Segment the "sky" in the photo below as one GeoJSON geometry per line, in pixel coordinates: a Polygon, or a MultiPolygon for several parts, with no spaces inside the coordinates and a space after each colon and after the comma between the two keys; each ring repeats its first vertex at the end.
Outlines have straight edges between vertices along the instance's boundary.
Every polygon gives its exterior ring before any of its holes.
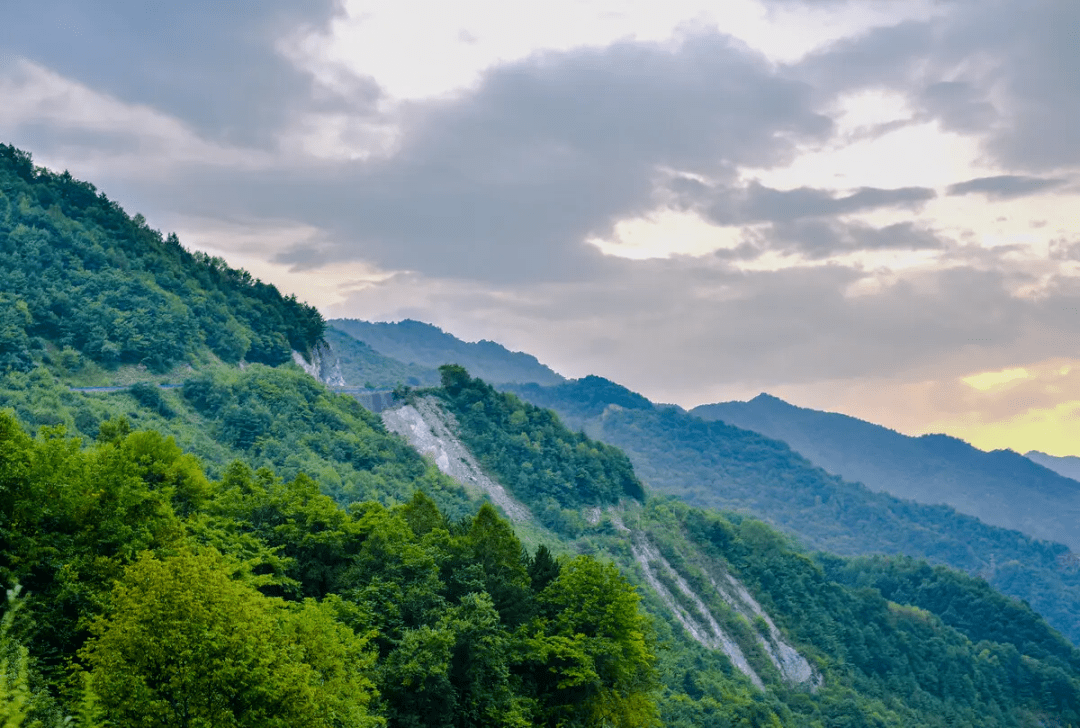
{"type": "Polygon", "coordinates": [[[7,7],[0,31],[0,140],[30,152],[39,165],[72,171],[190,248],[215,253],[319,307],[326,317],[427,321],[467,340],[490,339],[530,353],[568,377],[600,374],[658,401],[690,406],[770,393],[802,406],[843,412],[912,434],[945,431],[981,447],[1080,455],[1080,4],[1073,0],[549,0],[426,2],[415,0],[264,0],[260,3],[43,0],[7,7]]]}

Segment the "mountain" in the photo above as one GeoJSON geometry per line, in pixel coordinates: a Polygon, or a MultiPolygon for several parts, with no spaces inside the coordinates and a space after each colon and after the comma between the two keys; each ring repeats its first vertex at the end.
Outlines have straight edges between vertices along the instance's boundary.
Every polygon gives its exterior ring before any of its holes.
{"type": "MultiPolygon", "coordinates": [[[[426,728],[486,726],[896,726],[1063,726],[1080,721],[1080,653],[1026,604],[1001,596],[980,580],[914,561],[820,555],[745,513],[720,513],[655,493],[629,453],[565,425],[557,414],[496,389],[459,366],[442,366],[438,388],[401,390],[398,405],[379,418],[304,372],[331,368],[312,339],[308,362],[289,337],[290,317],[243,318],[251,290],[221,295],[225,313],[265,341],[287,342],[281,363],[255,363],[250,347],[233,365],[190,329],[157,331],[159,346],[182,352],[173,360],[106,359],[27,327],[31,301],[12,304],[29,357],[0,372],[0,583],[12,589],[0,607],[0,715],[5,726],[201,725],[426,728]]],[[[666,431],[650,431],[647,420],[629,421],[659,450],[695,451],[725,439],[741,465],[725,465],[730,482],[767,489],[770,472],[801,506],[798,486],[817,477],[839,485],[822,499],[841,512],[864,491],[812,468],[780,443],[718,423],[704,423],[596,378],[541,390],[552,400],[570,392],[578,414],[594,422],[620,415],[674,417],[666,431]]],[[[138,301],[149,318],[204,311],[176,291],[218,297],[182,262],[161,281],[139,268],[47,273],[55,296],[100,273],[174,293],[138,301]]],[[[109,262],[153,255],[158,234],[132,245],[122,226],[92,238],[109,262]]],[[[118,299],[99,321],[105,340],[121,341],[129,318],[118,299]]],[[[1055,558],[1059,548],[1004,531],[1022,559],[1055,558]]],[[[80,229],[57,203],[41,236],[80,229]]],[[[266,312],[304,311],[303,305],[269,296],[266,312]]],[[[17,249],[9,240],[26,222],[0,234],[0,249],[17,249]]],[[[397,364],[356,351],[395,375],[397,364]]],[[[52,183],[51,173],[33,169],[33,183],[52,183]]],[[[997,570],[1027,576],[1006,562],[997,570]]]]}
{"type": "Polygon", "coordinates": [[[748,402],[733,402],[700,406],[690,412],[707,420],[718,420],[783,441],[814,464],[846,479],[863,483],[870,489],[929,504],[946,504],[988,523],[1020,531],[1036,537],[1062,542],[1080,552],[1080,483],[1009,450],[983,452],[960,440],[943,435],[906,436],[889,429],[844,415],[797,407],[769,395],[761,395],[748,402]]]}
{"type": "Polygon", "coordinates": [[[655,492],[672,495],[697,506],[736,510],[756,516],[790,533],[811,548],[851,556],[885,553],[917,557],[982,576],[1003,592],[1027,601],[1076,644],[1080,644],[1080,577],[1066,545],[1039,540],[1016,531],[993,526],[948,507],[905,500],[829,474],[779,440],[718,421],[707,421],[670,406],[658,406],[618,385],[596,376],[552,387],[516,386],[512,390],[528,401],[557,411],[571,425],[625,451],[645,484],[655,492]]]}
{"type": "Polygon", "coordinates": [[[318,311],[241,270],[230,268],[223,260],[185,250],[175,235],[164,236],[148,227],[141,215],[131,216],[88,183],[34,166],[29,154],[0,143],[0,371],[28,371],[43,359],[63,358],[69,367],[85,362],[112,370],[127,365],[161,372],[211,355],[231,364],[243,360],[275,365],[290,361],[294,350],[308,357],[321,341],[326,325],[318,311]]]}
{"type": "MultiPolygon", "coordinates": [[[[529,354],[510,351],[497,343],[485,340],[471,343],[462,341],[432,325],[412,320],[406,320],[395,323],[374,323],[350,319],[334,319],[329,322],[330,326],[366,344],[379,353],[405,363],[433,369],[445,364],[460,364],[476,376],[493,383],[528,382],[556,385],[565,379],[529,354]]],[[[348,381],[351,386],[362,386],[363,382],[348,381]]]]}
{"type": "MultiPolygon", "coordinates": [[[[103,422],[97,442],[85,450],[54,432],[31,440],[9,415],[1,416],[0,513],[19,530],[0,529],[0,574],[19,577],[33,597],[22,633],[46,678],[78,649],[94,706],[89,716],[130,723],[183,698],[186,710],[205,716],[216,699],[243,715],[269,710],[262,724],[284,719],[320,726],[325,711],[354,716],[344,725],[375,725],[364,716],[383,717],[389,726],[564,725],[569,715],[581,726],[946,726],[1063,726],[1080,718],[1080,654],[1027,606],[1000,596],[979,580],[908,561],[814,560],[790,540],[753,518],[704,510],[646,493],[623,454],[564,427],[554,416],[448,366],[441,389],[413,392],[398,411],[441,412],[443,446],[452,439],[516,500],[538,514],[551,502],[565,515],[541,532],[561,559],[523,544],[488,505],[453,518],[424,493],[461,505],[465,491],[421,470],[411,477],[418,493],[403,501],[379,479],[365,481],[372,491],[337,491],[347,510],[320,494],[333,480],[314,460],[303,464],[317,479],[232,462],[210,481],[201,463],[157,431],[130,431],[117,420],[103,422]],[[308,680],[304,701],[283,700],[308,680]],[[133,694],[126,686],[145,675],[147,688],[133,694]],[[184,649],[184,662],[167,660],[169,647],[184,649]]],[[[71,404],[86,398],[126,403],[131,414],[175,432],[208,430],[250,459],[278,458],[290,469],[297,451],[341,453],[349,468],[406,483],[417,459],[399,446],[389,459],[380,429],[367,415],[348,422],[349,403],[289,365],[279,370],[255,366],[226,377],[199,375],[163,395],[164,406],[142,390],[97,394],[69,392],[71,404]],[[342,438],[361,424],[373,449],[342,438]]],[[[42,677],[18,685],[36,685],[38,710],[67,710],[64,694],[41,694],[42,677]]],[[[517,529],[530,526],[528,511],[514,515],[517,529]]]]}
{"type": "Polygon", "coordinates": [[[1028,459],[1065,477],[1080,481],[1080,457],[1074,456],[1053,456],[1037,451],[1030,451],[1024,454],[1028,459]]]}
{"type": "Polygon", "coordinates": [[[327,328],[325,337],[329,347],[329,355],[337,365],[337,370],[346,387],[367,387],[373,389],[392,389],[398,386],[433,386],[439,383],[439,375],[437,369],[416,364],[407,364],[380,353],[366,343],[358,340],[341,330],[331,326],[327,328]]]}

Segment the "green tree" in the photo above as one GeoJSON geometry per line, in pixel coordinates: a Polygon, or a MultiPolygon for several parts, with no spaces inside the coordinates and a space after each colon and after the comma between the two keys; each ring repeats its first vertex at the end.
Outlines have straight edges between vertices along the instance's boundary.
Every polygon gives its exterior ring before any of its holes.
{"type": "Polygon", "coordinates": [[[266,597],[244,583],[230,578],[226,564],[213,549],[198,553],[185,552],[160,561],[147,553],[129,567],[113,592],[110,614],[94,621],[91,638],[79,653],[89,668],[87,687],[96,697],[106,718],[116,724],[152,728],[189,728],[217,726],[375,726],[379,721],[366,712],[373,690],[366,674],[373,661],[363,641],[312,603],[291,611],[284,602],[266,597]]]}
{"type": "Polygon", "coordinates": [[[587,556],[578,556],[563,565],[558,576],[538,597],[547,617],[541,634],[535,634],[525,647],[532,660],[543,666],[534,674],[547,726],[572,727],[612,726],[622,728],[657,725],[657,710],[653,694],[659,686],[651,625],[648,617],[639,611],[639,596],[613,564],[600,562],[587,556]]]}

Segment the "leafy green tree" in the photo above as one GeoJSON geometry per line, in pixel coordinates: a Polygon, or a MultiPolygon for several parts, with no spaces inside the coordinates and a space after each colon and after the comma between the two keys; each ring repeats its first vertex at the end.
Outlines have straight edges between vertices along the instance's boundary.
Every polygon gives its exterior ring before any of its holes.
{"type": "Polygon", "coordinates": [[[66,723],[51,697],[42,688],[38,679],[36,685],[32,684],[37,676],[33,674],[29,650],[14,637],[15,616],[23,605],[20,596],[21,587],[17,585],[7,591],[7,605],[0,622],[0,728],[43,728],[54,726],[58,728],[66,723]]]}
{"type": "Polygon", "coordinates": [[[113,592],[110,613],[93,622],[92,637],[79,653],[89,668],[87,687],[97,698],[107,719],[117,724],[148,727],[243,726],[374,726],[379,722],[366,711],[372,696],[372,685],[366,674],[373,661],[362,640],[313,603],[295,610],[230,577],[225,563],[215,551],[185,552],[159,561],[147,553],[128,568],[113,592]]]}
{"type": "Polygon", "coordinates": [[[526,643],[529,656],[543,668],[534,673],[546,724],[553,726],[612,726],[625,727],[658,725],[654,693],[659,686],[650,620],[638,610],[639,596],[613,564],[600,562],[587,556],[579,556],[564,564],[557,578],[549,584],[539,596],[539,601],[547,616],[541,633],[533,635],[526,643]]]}
{"type": "Polygon", "coordinates": [[[489,596],[483,592],[473,592],[462,597],[459,604],[449,609],[440,624],[454,635],[454,643],[451,649],[449,676],[456,693],[455,728],[485,728],[489,727],[524,728],[530,725],[528,704],[524,697],[516,692],[511,672],[511,636],[500,620],[500,616],[489,596]]]}
{"type": "Polygon", "coordinates": [[[32,320],[27,304],[21,300],[16,300],[7,294],[0,294],[0,373],[11,371],[29,371],[34,364],[30,349],[30,343],[26,331],[32,320]]]}

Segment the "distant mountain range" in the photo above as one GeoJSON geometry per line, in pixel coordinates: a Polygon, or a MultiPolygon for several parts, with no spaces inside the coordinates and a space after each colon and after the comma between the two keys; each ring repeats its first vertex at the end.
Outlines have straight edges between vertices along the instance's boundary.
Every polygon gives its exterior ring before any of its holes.
{"type": "MultiPolygon", "coordinates": [[[[529,354],[512,352],[493,341],[465,342],[430,324],[408,319],[395,323],[369,322],[351,319],[335,319],[328,322],[330,326],[368,345],[379,353],[403,363],[434,370],[444,364],[458,364],[464,366],[472,375],[493,383],[519,383],[532,382],[549,385],[564,382],[564,378],[529,354]]],[[[418,380],[424,380],[424,376],[414,373],[418,380]]]]}
{"type": "Polygon", "coordinates": [[[326,340],[330,347],[330,357],[348,386],[367,387],[374,389],[392,389],[399,385],[414,386],[435,386],[440,382],[437,368],[415,364],[406,363],[381,353],[363,341],[358,340],[338,328],[327,326],[326,340]]]}
{"type": "Polygon", "coordinates": [[[1026,452],[1025,456],[1035,462],[1066,477],[1080,481],[1080,457],[1074,456],[1054,456],[1038,451],[1033,451],[1026,452]]]}
{"type": "MultiPolygon", "coordinates": [[[[986,523],[947,506],[916,503],[828,473],[778,439],[721,421],[708,421],[673,406],[655,405],[640,395],[600,377],[588,377],[552,387],[525,384],[510,389],[535,405],[554,409],[570,425],[625,451],[644,482],[654,491],[675,496],[691,504],[753,514],[794,535],[813,548],[851,556],[870,554],[905,554],[981,575],[1002,592],[1024,599],[1073,640],[1080,644],[1080,575],[1071,564],[1068,547],[986,523]]],[[[1031,469],[1043,469],[1028,461],[1031,469]]]]}
{"type": "Polygon", "coordinates": [[[928,504],[948,504],[987,523],[1019,530],[1037,537],[1062,542],[1080,552],[1080,483],[1011,450],[984,452],[956,438],[943,435],[906,436],[890,429],[844,415],[797,407],[765,393],[747,402],[730,402],[696,407],[690,413],[708,420],[718,420],[783,441],[814,464],[845,479],[863,483],[871,489],[928,504]]]}

